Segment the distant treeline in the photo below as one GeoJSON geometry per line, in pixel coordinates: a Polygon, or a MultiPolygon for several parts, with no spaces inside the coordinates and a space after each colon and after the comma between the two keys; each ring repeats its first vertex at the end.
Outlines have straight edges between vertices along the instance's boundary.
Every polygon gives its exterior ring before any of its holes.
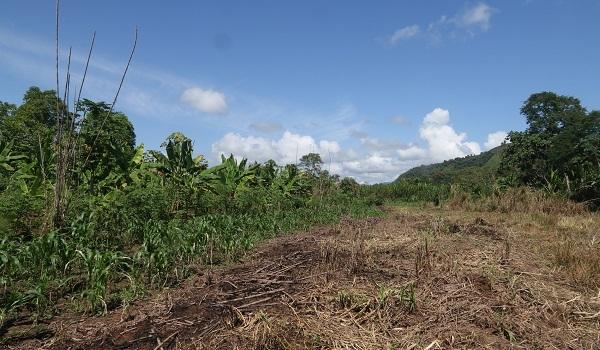
{"type": "Polygon", "coordinates": [[[528,126],[525,131],[514,131],[509,133],[505,144],[481,154],[446,161],[442,163],[417,167],[399,176],[396,182],[408,180],[415,181],[422,181],[435,184],[456,184],[475,193],[491,193],[494,188],[505,189],[510,187],[527,186],[540,189],[550,194],[562,196],[584,203],[593,208],[600,206],[600,111],[589,111],[583,107],[577,98],[559,95],[551,92],[542,92],[531,95],[524,103],[520,111],[525,118],[528,126]]]}

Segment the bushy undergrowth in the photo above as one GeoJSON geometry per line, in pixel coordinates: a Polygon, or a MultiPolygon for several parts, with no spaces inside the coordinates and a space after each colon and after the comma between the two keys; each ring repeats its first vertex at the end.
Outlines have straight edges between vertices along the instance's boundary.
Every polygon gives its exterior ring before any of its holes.
{"type": "Polygon", "coordinates": [[[261,201],[257,195],[267,195],[261,192],[255,193],[256,206],[251,205],[245,196],[232,202],[229,211],[213,211],[193,216],[175,211],[166,204],[170,195],[156,189],[148,191],[144,199],[137,188],[109,196],[80,198],[72,208],[70,224],[66,229],[53,231],[27,239],[4,236],[0,241],[1,300],[0,315],[5,320],[20,313],[30,313],[37,317],[43,317],[56,311],[57,303],[70,302],[82,311],[98,312],[130,301],[145,290],[174,284],[188,276],[195,267],[235,261],[258,242],[283,232],[308,229],[312,226],[333,223],[346,214],[357,217],[380,214],[378,210],[367,203],[337,192],[320,198],[308,198],[300,204],[295,200],[261,201]]]}
{"type": "Polygon", "coordinates": [[[37,145],[45,155],[43,159],[36,158],[35,153],[19,154],[14,143],[0,138],[0,334],[12,323],[27,318],[42,319],[70,307],[81,312],[98,313],[125,304],[150,290],[176,284],[202,266],[234,262],[259,241],[284,232],[307,229],[312,226],[332,223],[347,215],[358,217],[380,214],[373,205],[357,196],[359,185],[352,179],[341,179],[321,170],[321,158],[315,154],[304,156],[300,165],[279,166],[274,162],[248,164],[247,160],[223,156],[219,165],[210,168],[202,156],[193,157],[192,141],[179,132],[169,136],[164,146],[166,154],[160,151],[145,152],[143,146],[134,147],[133,137],[126,128],[120,150],[110,139],[101,150],[92,138],[82,138],[81,150],[91,149],[89,163],[85,153],[77,154],[65,183],[68,189],[63,198],[66,210],[60,212],[55,200],[57,176],[51,159],[57,150],[52,142],[37,145]]]}

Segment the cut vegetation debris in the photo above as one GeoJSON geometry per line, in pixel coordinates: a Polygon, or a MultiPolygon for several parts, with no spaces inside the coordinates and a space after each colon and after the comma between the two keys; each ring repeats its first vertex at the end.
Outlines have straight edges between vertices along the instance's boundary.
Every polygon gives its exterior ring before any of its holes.
{"type": "Polygon", "coordinates": [[[600,224],[599,215],[586,213],[563,215],[459,211],[436,208],[389,207],[385,218],[344,219],[339,224],[271,239],[258,247],[239,264],[202,270],[181,285],[94,318],[66,314],[36,326],[20,325],[9,329],[7,345],[22,349],[118,349],[123,348],[162,349],[448,349],[452,348],[593,349],[600,344],[600,251],[596,229],[600,224]],[[34,333],[43,339],[24,339],[34,333]]]}

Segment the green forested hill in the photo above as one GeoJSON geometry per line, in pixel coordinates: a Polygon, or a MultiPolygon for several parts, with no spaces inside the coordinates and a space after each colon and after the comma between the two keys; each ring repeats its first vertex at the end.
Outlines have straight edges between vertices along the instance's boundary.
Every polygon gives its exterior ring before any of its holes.
{"type": "Polygon", "coordinates": [[[502,155],[506,146],[502,145],[477,155],[469,156],[445,161],[441,163],[420,166],[413,168],[399,176],[395,181],[411,179],[417,179],[435,183],[456,183],[470,185],[485,183],[493,181],[501,161],[502,155]]]}

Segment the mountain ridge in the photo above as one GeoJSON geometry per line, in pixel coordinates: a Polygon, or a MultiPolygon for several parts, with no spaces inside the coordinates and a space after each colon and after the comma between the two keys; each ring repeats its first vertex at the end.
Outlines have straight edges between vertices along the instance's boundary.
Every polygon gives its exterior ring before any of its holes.
{"type": "Polygon", "coordinates": [[[464,157],[460,157],[433,164],[417,166],[399,175],[394,182],[405,180],[420,180],[435,183],[443,183],[476,184],[484,182],[494,181],[502,158],[503,153],[506,148],[504,144],[476,155],[469,155],[464,157]]]}

